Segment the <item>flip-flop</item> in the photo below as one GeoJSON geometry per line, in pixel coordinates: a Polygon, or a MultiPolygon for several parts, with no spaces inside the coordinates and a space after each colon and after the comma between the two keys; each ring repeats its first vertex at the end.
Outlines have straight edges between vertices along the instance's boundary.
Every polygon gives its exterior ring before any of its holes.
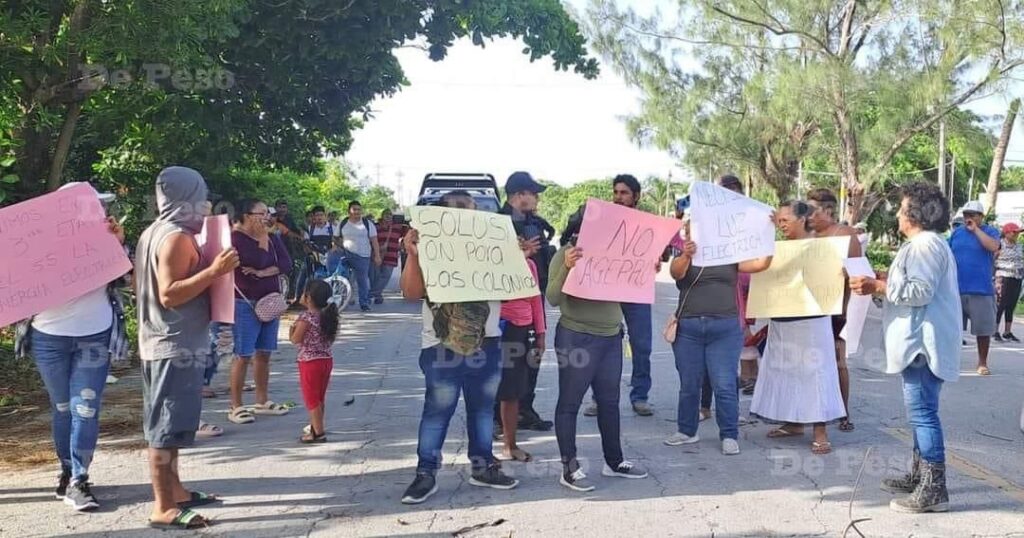
{"type": "Polygon", "coordinates": [[[221,502],[223,500],[213,495],[198,491],[192,491],[190,494],[190,500],[178,503],[179,508],[183,510],[187,510],[189,509],[221,502]]]}
{"type": "Polygon", "coordinates": [[[712,414],[710,410],[709,409],[706,413],[704,409],[699,412],[699,422],[702,422],[707,420],[711,418],[712,414]]]}
{"type": "Polygon", "coordinates": [[[991,372],[988,367],[984,366],[981,366],[977,368],[977,373],[982,376],[987,376],[991,375],[991,372]]]}
{"type": "Polygon", "coordinates": [[[845,432],[850,432],[855,430],[855,426],[848,418],[844,418],[840,420],[838,427],[839,430],[845,432]]]}
{"type": "Polygon", "coordinates": [[[216,398],[217,396],[216,392],[214,389],[207,387],[203,387],[202,392],[202,398],[207,399],[216,398]]]}
{"type": "Polygon", "coordinates": [[[813,441],[811,447],[812,453],[816,455],[826,455],[832,452],[832,448],[831,443],[827,441],[823,442],[813,441]]]}
{"type": "Polygon", "coordinates": [[[211,522],[199,514],[188,509],[182,509],[170,523],[149,521],[147,525],[151,528],[166,530],[191,530],[209,527],[211,522]]]}
{"type": "Polygon", "coordinates": [[[302,444],[317,444],[326,443],[327,441],[326,433],[316,433],[311,430],[309,433],[305,433],[298,441],[302,444]]]}
{"type": "Polygon", "coordinates": [[[502,454],[503,458],[507,461],[515,461],[527,463],[532,461],[532,455],[524,450],[517,448],[512,451],[510,455],[502,454]]]}
{"type": "Polygon", "coordinates": [[[790,437],[801,436],[805,433],[802,431],[793,431],[785,429],[785,427],[780,427],[775,429],[768,432],[767,437],[770,438],[783,438],[790,437]]]}

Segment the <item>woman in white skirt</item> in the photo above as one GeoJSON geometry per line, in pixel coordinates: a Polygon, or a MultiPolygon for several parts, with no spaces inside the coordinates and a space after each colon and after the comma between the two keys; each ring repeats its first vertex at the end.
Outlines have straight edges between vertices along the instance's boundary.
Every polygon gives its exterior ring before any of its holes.
{"type": "MultiPolygon", "coordinates": [[[[751,413],[769,421],[784,423],[767,434],[771,438],[802,436],[805,424],[813,424],[814,436],[811,449],[814,454],[823,455],[832,452],[825,423],[844,417],[846,413],[841,396],[831,322],[828,316],[772,319],[769,325],[767,342],[751,404],[751,413]]],[[[778,226],[788,240],[809,239],[813,237],[808,227],[807,218],[813,210],[801,200],[783,203],[777,214],[778,226]]]]}

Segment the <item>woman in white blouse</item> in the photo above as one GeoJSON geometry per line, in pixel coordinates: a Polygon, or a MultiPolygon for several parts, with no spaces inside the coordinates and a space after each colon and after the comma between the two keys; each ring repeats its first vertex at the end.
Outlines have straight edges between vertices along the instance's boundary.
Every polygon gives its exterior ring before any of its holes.
{"type": "Polygon", "coordinates": [[[1005,319],[1004,334],[999,334],[998,329],[993,337],[998,342],[1008,341],[1016,343],[1020,342],[1012,332],[1012,325],[1016,306],[1021,293],[1022,279],[1024,275],[1024,254],[1018,240],[1020,228],[1017,224],[1012,222],[1004,225],[1001,231],[1001,247],[998,253],[995,264],[995,284],[997,299],[997,313],[996,318],[997,328],[1000,320],[1005,319]]]}
{"type": "Polygon", "coordinates": [[[910,493],[908,497],[893,500],[889,505],[893,510],[914,513],[947,511],[948,505],[945,472],[944,436],[939,416],[939,394],[944,382],[956,381],[959,375],[961,308],[956,274],[956,264],[948,244],[940,235],[949,225],[949,203],[937,186],[921,182],[902,187],[902,202],[898,213],[899,231],[908,238],[897,254],[884,280],[859,277],[850,278],[850,287],[854,294],[884,297],[883,322],[888,373],[901,373],[903,380],[903,394],[914,439],[913,468],[905,476],[883,480],[882,488],[888,491],[910,493]]]}

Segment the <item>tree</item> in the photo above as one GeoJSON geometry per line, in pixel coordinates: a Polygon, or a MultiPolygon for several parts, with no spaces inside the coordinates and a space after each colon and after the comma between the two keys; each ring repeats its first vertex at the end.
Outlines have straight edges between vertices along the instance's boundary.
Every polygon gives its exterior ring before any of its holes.
{"type": "Polygon", "coordinates": [[[656,132],[648,137],[664,148],[675,146],[677,152],[710,146],[716,152],[765,175],[769,168],[756,166],[772,157],[782,175],[774,181],[784,187],[789,163],[808,154],[824,153],[837,171],[850,197],[846,219],[854,223],[882,193],[874,190],[904,145],[983,92],[997,91],[1024,62],[1024,18],[1020,2],[981,0],[966,2],[923,0],[884,2],[848,0],[763,0],[681,0],[674,16],[639,17],[633,10],[620,10],[614,0],[594,0],[589,12],[590,32],[597,48],[644,93],[645,108],[637,118],[656,132]],[[687,105],[680,117],[659,116],[672,101],[687,105]],[[736,149],[719,142],[728,136],[714,135],[716,128],[735,133],[736,149]],[[679,119],[695,118],[694,126],[678,126],[679,119]],[[697,139],[710,132],[711,140],[697,139]]]}
{"type": "Polygon", "coordinates": [[[116,178],[120,165],[149,177],[167,162],[189,163],[209,176],[225,177],[233,167],[315,171],[324,153],[342,155],[351,144],[353,130],[371,117],[369,105],[375,97],[396,93],[406,81],[393,50],[405,46],[423,47],[433,60],[442,60],[453,41],[466,36],[482,47],[487,37],[519,37],[531,62],[549,55],[556,69],[571,69],[591,79],[599,73],[596,60],[588,57],[579,28],[557,0],[353,0],[341,3],[331,0],[154,0],[145,2],[59,1],[7,1],[0,12],[0,36],[0,140],[13,140],[18,154],[17,171],[26,197],[57,185],[66,177],[99,173],[116,178]],[[119,73],[118,80],[104,80],[103,73],[119,73]],[[163,63],[157,67],[142,64],[155,58],[163,63]],[[74,167],[65,172],[65,155],[74,167]]]}
{"type": "Polygon", "coordinates": [[[995,150],[987,185],[985,200],[985,206],[989,212],[994,212],[999,184],[999,179],[1003,169],[1006,153],[1021,103],[1021,98],[1016,98],[1011,103],[1000,134],[995,150]]]}

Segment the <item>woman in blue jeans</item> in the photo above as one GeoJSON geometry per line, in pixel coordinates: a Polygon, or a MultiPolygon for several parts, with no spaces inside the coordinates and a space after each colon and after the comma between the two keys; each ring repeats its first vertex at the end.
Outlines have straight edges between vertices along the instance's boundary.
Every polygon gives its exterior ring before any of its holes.
{"type": "MultiPolygon", "coordinates": [[[[18,356],[25,354],[32,356],[48,393],[52,412],[52,437],[61,468],[55,495],[77,511],[93,510],[100,507],[89,483],[89,469],[98,441],[101,400],[111,362],[125,360],[127,351],[123,309],[117,286],[124,283],[119,279],[59,306],[41,312],[19,327],[18,356]]],[[[108,230],[124,243],[124,231],[112,218],[107,218],[108,230]]],[[[105,204],[113,199],[113,195],[98,195],[105,204]]]]}
{"type": "Polygon", "coordinates": [[[707,373],[714,393],[716,416],[723,455],[739,455],[738,434],[738,421],[739,417],[737,385],[740,352],[743,346],[743,333],[740,323],[736,297],[738,273],[757,273],[769,268],[772,258],[766,257],[730,265],[699,267],[691,263],[697,247],[693,241],[686,241],[680,255],[673,260],[670,270],[680,292],[680,302],[676,313],[678,324],[673,350],[680,381],[680,387],[677,411],[677,431],[663,442],[670,446],[678,446],[700,442],[697,434],[702,380],[707,373]]]}
{"type": "Polygon", "coordinates": [[[270,400],[268,395],[270,354],[277,349],[279,318],[263,322],[256,316],[255,305],[264,297],[281,291],[279,277],[290,270],[292,263],[286,247],[280,237],[269,232],[272,221],[266,204],[256,200],[246,200],[239,204],[235,227],[231,235],[232,246],[238,251],[240,265],[235,271],[235,292],[234,359],[231,367],[229,420],[236,424],[249,424],[255,421],[255,415],[283,415],[289,413],[287,408],[270,400]],[[242,392],[250,359],[253,363],[256,404],[250,409],[242,406],[242,392]]]}
{"type": "Polygon", "coordinates": [[[886,373],[902,375],[903,395],[913,433],[914,446],[911,471],[902,477],[885,479],[881,488],[894,493],[909,493],[908,497],[891,500],[890,507],[895,511],[908,513],[941,512],[948,510],[948,493],[946,488],[944,436],[939,416],[939,395],[944,382],[958,380],[960,367],[961,309],[955,259],[947,243],[941,235],[949,225],[949,203],[937,186],[926,183],[913,183],[902,188],[901,208],[897,214],[900,232],[908,239],[896,255],[886,276],[878,279],[855,277],[850,278],[850,288],[856,295],[872,295],[884,298],[883,323],[887,363],[886,373]]]}

